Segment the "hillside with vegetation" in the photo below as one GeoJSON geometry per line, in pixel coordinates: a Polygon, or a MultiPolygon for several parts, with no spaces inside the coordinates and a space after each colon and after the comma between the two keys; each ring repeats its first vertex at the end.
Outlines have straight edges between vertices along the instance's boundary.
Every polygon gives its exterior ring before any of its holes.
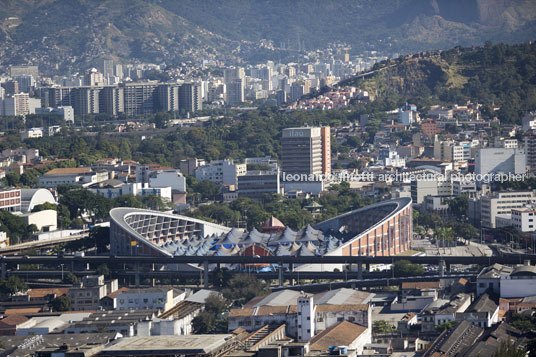
{"type": "Polygon", "coordinates": [[[186,61],[215,58],[232,62],[248,61],[277,60],[305,49],[325,48],[330,43],[344,43],[350,45],[355,53],[375,50],[385,54],[410,53],[431,49],[478,44],[492,38],[496,41],[517,42],[533,39],[536,27],[536,3],[528,0],[514,0],[510,1],[488,0],[453,1],[447,0],[389,0],[380,2],[368,0],[330,0],[320,1],[298,0],[291,3],[285,0],[255,1],[228,0],[224,2],[217,0],[113,0],[4,0],[0,12],[0,58],[3,65],[25,63],[41,64],[42,69],[63,71],[85,69],[103,57],[128,62],[142,61],[172,64],[186,61]],[[261,39],[266,45],[261,46],[261,39]]]}
{"type": "Polygon", "coordinates": [[[355,85],[367,90],[379,101],[387,99],[397,102],[404,100],[414,102],[421,107],[433,104],[461,104],[469,100],[484,104],[484,114],[498,117],[503,123],[519,123],[522,116],[528,111],[536,109],[536,47],[533,42],[515,45],[498,44],[494,45],[489,42],[482,47],[466,48],[457,47],[450,50],[423,55],[414,55],[377,64],[376,68],[386,68],[377,72],[371,77],[363,79],[357,78],[347,80],[343,84],[355,85]],[[501,107],[494,114],[492,105],[501,107]]]}

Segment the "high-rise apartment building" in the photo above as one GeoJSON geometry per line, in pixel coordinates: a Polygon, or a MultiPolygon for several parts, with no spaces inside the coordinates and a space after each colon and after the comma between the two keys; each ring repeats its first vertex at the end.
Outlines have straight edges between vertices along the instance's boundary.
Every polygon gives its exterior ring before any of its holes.
{"type": "Polygon", "coordinates": [[[244,93],[245,89],[245,73],[243,68],[237,67],[239,68],[231,68],[225,69],[224,74],[224,81],[226,85],[227,93],[227,97],[226,101],[228,105],[235,105],[244,102],[245,97],[244,93]]]}
{"type": "Polygon", "coordinates": [[[111,86],[107,86],[102,88],[99,95],[99,113],[106,113],[114,116],[124,112],[124,89],[120,87],[111,86]]]}
{"type": "Polygon", "coordinates": [[[25,115],[30,113],[29,106],[29,97],[27,93],[20,93],[7,97],[0,102],[0,114],[3,116],[16,116],[25,115]]]}
{"type": "Polygon", "coordinates": [[[71,90],[71,102],[72,100],[75,115],[99,114],[99,95],[102,88],[94,87],[78,87],[71,90]]]}
{"type": "Polygon", "coordinates": [[[105,84],[104,81],[104,77],[102,73],[98,72],[98,70],[94,68],[91,69],[84,74],[84,85],[87,86],[101,86],[105,84]]]}
{"type": "Polygon", "coordinates": [[[103,67],[102,65],[103,70],[102,73],[107,83],[111,83],[109,82],[112,77],[114,77],[114,62],[115,61],[106,59],[104,60],[103,61],[103,67]]]}
{"type": "Polygon", "coordinates": [[[153,83],[123,83],[124,93],[124,110],[127,115],[132,115],[149,114],[155,112],[156,104],[155,106],[156,89],[159,84],[153,83]]]}
{"type": "Polygon", "coordinates": [[[183,83],[179,88],[178,95],[179,93],[179,110],[187,112],[194,112],[202,109],[202,100],[201,85],[197,83],[183,83]]]}
{"type": "Polygon", "coordinates": [[[158,111],[166,112],[173,111],[179,111],[179,86],[175,84],[163,84],[158,86],[157,91],[157,103],[158,111]]]}
{"type": "Polygon", "coordinates": [[[282,148],[282,169],[284,177],[287,175],[303,174],[310,175],[329,175],[331,172],[330,127],[301,127],[299,128],[291,128],[283,129],[281,142],[282,148]]]}

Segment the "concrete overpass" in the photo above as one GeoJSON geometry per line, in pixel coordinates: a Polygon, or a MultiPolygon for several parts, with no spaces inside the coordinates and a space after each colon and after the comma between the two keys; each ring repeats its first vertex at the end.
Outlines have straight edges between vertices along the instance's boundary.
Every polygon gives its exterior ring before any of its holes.
{"type": "MultiPolygon", "coordinates": [[[[390,264],[402,260],[406,260],[416,264],[422,264],[439,265],[439,276],[445,276],[445,270],[449,273],[451,264],[466,265],[491,265],[495,263],[504,264],[522,264],[527,261],[536,264],[536,255],[520,254],[510,254],[498,256],[480,257],[458,256],[383,256],[376,257],[364,256],[340,256],[296,257],[286,256],[282,257],[270,256],[257,257],[247,256],[183,256],[173,257],[151,256],[86,256],[82,257],[74,256],[2,256],[1,261],[1,275],[4,280],[10,271],[17,270],[18,264],[33,265],[38,264],[56,269],[60,265],[64,265],[66,270],[75,271],[75,267],[86,266],[83,270],[103,264],[110,266],[122,264],[127,266],[131,269],[118,274],[134,275],[138,286],[140,278],[146,276],[147,270],[151,276],[164,275],[176,276],[183,272],[171,271],[161,273],[154,267],[159,265],[178,264],[198,264],[203,267],[203,281],[207,284],[209,277],[209,265],[219,265],[223,264],[238,265],[263,265],[278,264],[278,272],[268,274],[276,275],[282,284],[286,276],[306,279],[307,272],[293,272],[293,266],[297,264],[308,264],[320,266],[317,272],[311,272],[313,277],[320,278],[319,273],[326,273],[326,278],[336,278],[340,275],[327,276],[328,272],[322,272],[322,264],[344,264],[354,268],[357,272],[339,273],[352,276],[356,274],[358,280],[362,280],[370,270],[370,264],[390,264]],[[286,267],[290,271],[285,271],[286,267]]],[[[194,274],[201,274],[200,270],[194,274]]],[[[38,274],[38,270],[33,272],[38,274]]]]}
{"type": "Polygon", "coordinates": [[[85,238],[89,236],[89,233],[83,233],[81,234],[71,235],[67,235],[63,237],[53,239],[37,241],[32,241],[14,245],[11,245],[4,248],[0,248],[0,255],[9,255],[19,253],[24,250],[28,249],[37,248],[43,248],[53,246],[60,244],[85,238]]]}

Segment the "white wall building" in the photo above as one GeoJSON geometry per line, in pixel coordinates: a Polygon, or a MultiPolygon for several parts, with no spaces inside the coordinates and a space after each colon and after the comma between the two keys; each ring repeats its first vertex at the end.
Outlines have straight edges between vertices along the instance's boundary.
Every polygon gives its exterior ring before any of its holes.
{"type": "Polygon", "coordinates": [[[309,341],[313,337],[315,333],[315,309],[314,300],[313,296],[301,295],[297,300],[297,320],[298,324],[297,333],[298,341],[303,342],[309,341]]]}
{"type": "Polygon", "coordinates": [[[238,176],[245,175],[247,171],[247,164],[236,164],[231,160],[219,160],[217,161],[212,161],[208,164],[198,167],[195,171],[195,176],[198,181],[203,180],[208,180],[221,185],[233,185],[236,187],[238,184],[238,176]]]}
{"type": "Polygon", "coordinates": [[[442,180],[433,180],[431,177],[430,179],[416,180],[411,181],[411,196],[414,204],[423,204],[425,196],[451,196],[453,191],[452,190],[452,184],[450,181],[442,180]]]}
{"type": "Polygon", "coordinates": [[[150,174],[149,179],[149,187],[154,188],[160,188],[171,187],[172,190],[176,190],[182,192],[186,192],[186,178],[177,170],[160,170],[154,172],[150,174]]]}
{"type": "Polygon", "coordinates": [[[504,173],[506,174],[511,173],[517,175],[524,174],[526,170],[526,163],[524,151],[517,149],[495,148],[482,148],[477,151],[475,158],[475,174],[480,175],[484,175],[500,173],[504,173]]]}

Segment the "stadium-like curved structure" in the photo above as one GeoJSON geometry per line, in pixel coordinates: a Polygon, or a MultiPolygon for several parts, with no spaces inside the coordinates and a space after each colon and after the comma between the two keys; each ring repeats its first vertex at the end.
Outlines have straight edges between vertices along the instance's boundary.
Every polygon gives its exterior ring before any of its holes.
{"type": "Polygon", "coordinates": [[[343,232],[349,236],[343,245],[327,255],[334,255],[353,256],[357,255],[380,256],[394,255],[409,249],[413,231],[412,218],[412,198],[399,198],[360,208],[317,224],[313,227],[324,232],[335,231],[343,232]]]}
{"type": "Polygon", "coordinates": [[[231,230],[230,228],[223,226],[189,217],[142,209],[121,207],[110,210],[110,237],[111,253],[115,255],[158,255],[173,256],[168,251],[162,248],[162,245],[171,241],[183,240],[200,236],[204,237],[215,234],[220,234],[225,233],[231,230]]]}
{"type": "Polygon", "coordinates": [[[241,254],[248,255],[252,247],[258,247],[256,254],[264,249],[265,254],[282,255],[340,255],[351,256],[356,255],[383,256],[394,255],[409,249],[412,235],[412,202],[410,198],[400,198],[379,203],[358,209],[295,232],[288,228],[283,231],[269,234],[255,231],[246,232],[188,217],[147,210],[131,208],[115,208],[110,211],[110,238],[112,255],[163,255],[167,256],[188,255],[230,255],[241,254]]]}

